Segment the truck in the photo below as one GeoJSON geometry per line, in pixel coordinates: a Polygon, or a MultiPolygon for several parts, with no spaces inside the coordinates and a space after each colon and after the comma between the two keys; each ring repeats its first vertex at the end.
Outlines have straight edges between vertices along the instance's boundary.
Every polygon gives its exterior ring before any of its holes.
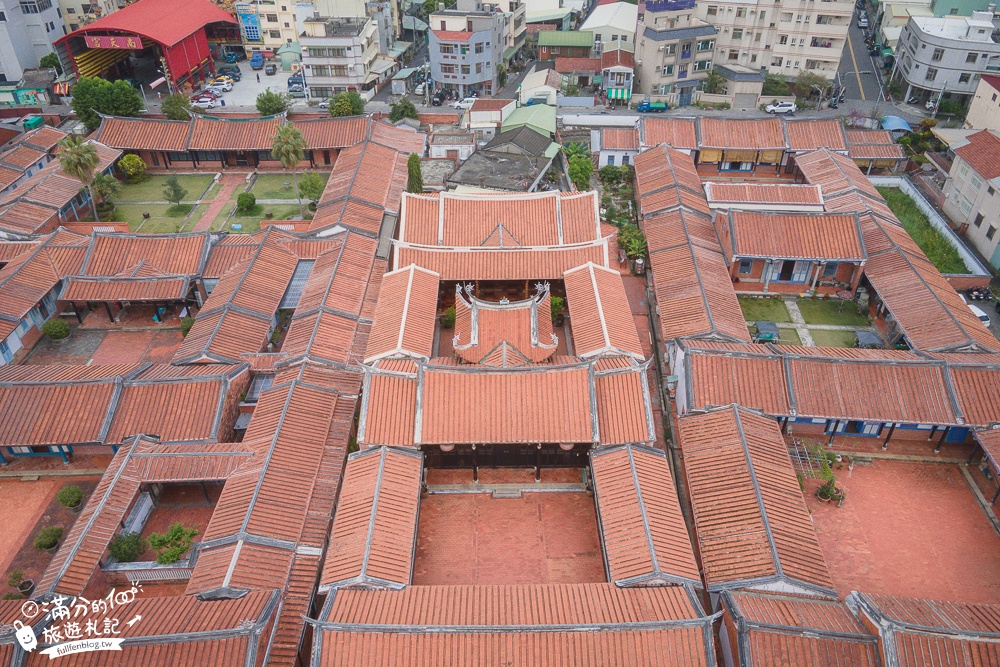
{"type": "Polygon", "coordinates": [[[253,52],[250,62],[251,68],[254,70],[258,70],[263,69],[264,65],[264,57],[262,53],[258,52],[253,52]]]}
{"type": "Polygon", "coordinates": [[[637,107],[637,111],[643,113],[651,112],[654,113],[659,113],[668,110],[669,106],[663,102],[652,102],[648,99],[640,102],[637,107]]]}

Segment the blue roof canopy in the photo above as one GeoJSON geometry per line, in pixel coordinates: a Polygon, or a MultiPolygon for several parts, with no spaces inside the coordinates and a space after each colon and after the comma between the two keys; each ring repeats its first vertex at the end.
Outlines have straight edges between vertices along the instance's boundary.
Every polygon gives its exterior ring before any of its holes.
{"type": "Polygon", "coordinates": [[[904,131],[911,132],[912,129],[908,122],[898,116],[885,116],[881,121],[881,125],[883,129],[891,131],[904,131]]]}

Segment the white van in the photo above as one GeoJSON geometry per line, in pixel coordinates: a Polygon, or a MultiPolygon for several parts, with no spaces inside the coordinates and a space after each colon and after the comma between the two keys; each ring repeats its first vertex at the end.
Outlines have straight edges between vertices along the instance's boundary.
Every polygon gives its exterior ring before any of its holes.
{"type": "Polygon", "coordinates": [[[986,327],[990,327],[991,321],[990,316],[977,306],[973,304],[967,304],[969,308],[978,318],[986,327]]]}

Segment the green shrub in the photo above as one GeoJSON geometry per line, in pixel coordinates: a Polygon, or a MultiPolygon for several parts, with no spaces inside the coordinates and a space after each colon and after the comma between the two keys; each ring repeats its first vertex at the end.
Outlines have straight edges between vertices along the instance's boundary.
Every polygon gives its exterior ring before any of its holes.
{"type": "Polygon", "coordinates": [[[186,337],[194,324],[195,318],[190,316],[181,318],[180,323],[181,328],[182,336],[186,337]]]}
{"type": "Polygon", "coordinates": [[[23,580],[23,571],[19,569],[14,569],[10,574],[7,582],[9,587],[16,588],[23,580]]]}
{"type": "Polygon", "coordinates": [[[146,541],[139,533],[131,532],[126,532],[118,535],[112,540],[109,546],[109,550],[112,556],[119,562],[134,562],[149,549],[146,541]]]}
{"type": "Polygon", "coordinates": [[[84,494],[81,488],[75,485],[68,485],[61,488],[57,495],[57,499],[60,504],[65,507],[76,507],[82,502],[84,494]]]}
{"type": "Polygon", "coordinates": [[[5,600],[19,600],[24,599],[24,596],[18,593],[5,593],[2,599],[5,600]]]}
{"type": "Polygon", "coordinates": [[[251,210],[256,204],[256,198],[254,194],[249,192],[239,193],[237,200],[237,212],[243,212],[251,210]]]}
{"type": "Polygon", "coordinates": [[[49,549],[57,545],[62,536],[63,531],[62,527],[50,526],[39,530],[34,539],[34,546],[39,549],[49,549]]]}
{"type": "Polygon", "coordinates": [[[122,157],[118,165],[130,180],[143,176],[147,168],[147,164],[138,156],[133,154],[129,154],[122,157]]]}
{"type": "Polygon", "coordinates": [[[199,534],[198,529],[186,529],[182,523],[178,522],[171,525],[165,533],[153,533],[149,536],[148,543],[157,553],[156,561],[160,564],[171,564],[180,560],[193,544],[193,538],[199,534]]]}
{"type": "Polygon", "coordinates": [[[551,316],[553,320],[564,310],[565,304],[565,299],[561,297],[556,296],[552,296],[550,299],[551,316]]]}
{"type": "Polygon", "coordinates": [[[41,330],[43,334],[54,340],[59,340],[67,338],[70,334],[70,327],[65,321],[58,317],[55,317],[43,323],[41,330]]]}
{"type": "Polygon", "coordinates": [[[444,311],[440,316],[440,320],[442,328],[449,329],[454,327],[456,319],[456,314],[455,307],[451,306],[444,311]]]}

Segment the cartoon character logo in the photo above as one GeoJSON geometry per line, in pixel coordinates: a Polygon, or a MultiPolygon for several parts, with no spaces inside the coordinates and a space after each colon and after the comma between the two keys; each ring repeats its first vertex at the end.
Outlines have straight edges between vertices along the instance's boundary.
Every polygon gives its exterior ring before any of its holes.
{"type": "Polygon", "coordinates": [[[16,639],[23,650],[27,652],[33,651],[37,646],[37,639],[31,626],[24,626],[20,620],[14,620],[13,624],[16,639]]]}

